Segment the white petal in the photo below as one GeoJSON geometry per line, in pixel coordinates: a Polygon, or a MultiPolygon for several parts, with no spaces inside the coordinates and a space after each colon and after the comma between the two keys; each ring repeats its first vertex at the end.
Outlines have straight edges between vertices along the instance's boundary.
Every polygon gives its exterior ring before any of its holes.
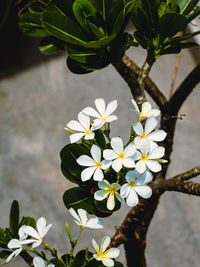
{"type": "Polygon", "coordinates": [[[149,154],[149,159],[158,159],[163,157],[165,152],[165,148],[160,146],[157,147],[151,151],[150,156],[149,154]]]}
{"type": "Polygon", "coordinates": [[[94,199],[99,200],[97,201],[101,201],[105,199],[109,193],[107,190],[100,190],[96,191],[94,195],[94,199]]]}
{"type": "Polygon", "coordinates": [[[110,243],[111,240],[109,236],[105,236],[102,240],[101,245],[102,252],[104,252],[107,248],[110,243]]]}
{"type": "Polygon", "coordinates": [[[108,160],[112,160],[117,158],[119,156],[115,153],[117,152],[113,152],[115,151],[111,149],[107,149],[103,151],[103,157],[108,160]]]}
{"type": "Polygon", "coordinates": [[[10,249],[17,248],[21,248],[22,247],[19,240],[17,239],[13,239],[9,241],[7,247],[10,249]]]}
{"type": "Polygon", "coordinates": [[[104,258],[103,257],[102,262],[105,266],[111,267],[114,266],[114,261],[112,259],[108,258],[104,258]]]}
{"type": "Polygon", "coordinates": [[[148,171],[147,171],[143,173],[137,178],[137,185],[143,185],[147,184],[151,182],[153,178],[153,175],[148,171]]]}
{"type": "Polygon", "coordinates": [[[135,163],[133,159],[130,157],[128,158],[123,160],[123,165],[127,168],[131,168],[135,167],[135,163]]]}
{"type": "Polygon", "coordinates": [[[142,112],[144,115],[144,116],[148,115],[148,114],[151,110],[152,107],[150,103],[148,102],[144,102],[142,105],[142,112]]]}
{"type": "Polygon", "coordinates": [[[6,262],[8,262],[14,257],[18,256],[22,250],[22,248],[20,248],[14,251],[7,257],[6,262]]]}
{"type": "Polygon", "coordinates": [[[82,125],[77,121],[75,120],[71,120],[66,126],[72,130],[77,131],[84,131],[84,129],[82,125]]]}
{"type": "Polygon", "coordinates": [[[152,171],[154,172],[158,172],[161,171],[162,167],[161,169],[161,164],[156,161],[152,160],[148,160],[146,163],[148,168],[152,171]]]}
{"type": "Polygon", "coordinates": [[[37,239],[41,238],[40,237],[38,233],[34,228],[30,226],[26,226],[24,229],[24,232],[29,235],[37,239]]]}
{"type": "Polygon", "coordinates": [[[89,116],[85,115],[83,112],[79,112],[78,115],[78,119],[82,126],[86,129],[90,128],[90,120],[89,116]]]}
{"type": "Polygon", "coordinates": [[[122,203],[126,202],[123,200],[125,199],[121,197],[119,193],[116,192],[115,195],[118,200],[122,203]]]}
{"type": "Polygon", "coordinates": [[[81,223],[80,219],[76,212],[73,208],[71,208],[67,211],[69,211],[71,215],[75,218],[75,220],[79,222],[80,225],[81,223]]]}
{"type": "Polygon", "coordinates": [[[115,200],[114,193],[111,192],[109,195],[107,202],[107,206],[108,210],[113,210],[115,206],[115,200]]]}
{"type": "Polygon", "coordinates": [[[37,227],[38,233],[39,233],[41,237],[43,237],[46,231],[45,232],[46,226],[46,219],[44,217],[40,217],[37,221],[37,227]]]}
{"type": "Polygon", "coordinates": [[[93,117],[98,118],[100,117],[100,115],[96,110],[91,107],[87,107],[82,110],[83,113],[93,117]]]}
{"type": "Polygon", "coordinates": [[[108,116],[106,120],[106,122],[111,122],[117,120],[119,118],[115,115],[110,115],[112,116],[108,116]]]}
{"type": "Polygon", "coordinates": [[[121,170],[122,166],[122,160],[121,159],[118,159],[114,160],[112,164],[112,168],[117,172],[119,172],[121,170]]]}
{"type": "Polygon", "coordinates": [[[136,146],[137,149],[140,149],[140,145],[141,141],[142,140],[140,136],[138,136],[134,138],[134,142],[136,146]]]}
{"type": "Polygon", "coordinates": [[[136,151],[136,147],[134,143],[130,143],[124,150],[125,157],[129,157],[134,155],[136,151]]]}
{"type": "Polygon", "coordinates": [[[93,238],[92,240],[92,244],[94,248],[97,252],[99,251],[99,247],[95,240],[93,238]]]}
{"type": "Polygon", "coordinates": [[[119,137],[113,137],[111,140],[111,146],[116,153],[122,153],[123,151],[123,142],[121,138],[119,137]]]}
{"type": "Polygon", "coordinates": [[[156,117],[160,115],[160,110],[156,109],[152,109],[149,113],[149,116],[153,116],[156,117]]]}
{"type": "Polygon", "coordinates": [[[85,134],[86,133],[76,133],[71,135],[70,136],[70,143],[74,143],[80,140],[85,134]]]}
{"type": "Polygon", "coordinates": [[[101,160],[101,150],[97,145],[93,144],[91,148],[91,154],[95,162],[100,162],[101,160]]]}
{"type": "Polygon", "coordinates": [[[153,117],[149,117],[146,121],[145,126],[145,131],[146,135],[147,135],[155,129],[158,123],[158,121],[154,118],[156,117],[151,116],[153,117]]]}
{"type": "Polygon", "coordinates": [[[77,211],[80,218],[81,222],[82,225],[86,225],[86,224],[88,220],[88,216],[87,212],[83,209],[78,209],[77,211]]]}
{"type": "Polygon", "coordinates": [[[96,167],[89,167],[87,168],[81,172],[81,179],[83,182],[89,180],[93,174],[96,169],[96,167]]]}
{"type": "Polygon", "coordinates": [[[37,256],[35,258],[34,256],[33,262],[34,266],[37,267],[45,267],[45,264],[42,258],[37,256]]]}
{"type": "Polygon", "coordinates": [[[145,186],[135,186],[134,189],[137,193],[137,194],[146,199],[151,197],[152,193],[152,191],[151,187],[147,186],[143,185],[145,186]]]}
{"type": "Polygon", "coordinates": [[[141,150],[143,154],[148,154],[150,149],[150,141],[146,139],[142,139],[144,140],[141,140],[140,145],[140,150],[141,150]]]}
{"type": "Polygon", "coordinates": [[[131,181],[136,181],[136,171],[134,170],[132,171],[128,171],[126,175],[126,179],[128,183],[133,182],[131,181]]]}
{"type": "Polygon", "coordinates": [[[131,99],[131,101],[133,105],[134,110],[138,112],[139,112],[139,108],[138,108],[137,104],[134,99],[131,99]]]}
{"type": "Polygon", "coordinates": [[[141,160],[137,162],[135,166],[135,168],[139,173],[143,173],[146,169],[146,162],[145,162],[141,160]]]}
{"type": "Polygon", "coordinates": [[[137,122],[133,124],[133,128],[137,135],[140,135],[138,136],[142,135],[143,131],[144,132],[142,124],[139,122],[137,122]]]}
{"type": "Polygon", "coordinates": [[[110,189],[111,185],[110,184],[107,180],[104,179],[104,180],[98,183],[98,187],[101,189],[107,190],[110,189]]]}
{"type": "Polygon", "coordinates": [[[126,197],[126,202],[128,206],[133,207],[137,205],[139,201],[138,197],[135,191],[133,190],[135,189],[131,189],[129,194],[127,198],[126,197]]]}
{"type": "Polygon", "coordinates": [[[90,166],[90,167],[95,165],[95,161],[93,159],[86,155],[82,155],[77,159],[77,163],[82,166],[90,166]]]}
{"type": "Polygon", "coordinates": [[[165,131],[161,130],[157,130],[148,135],[148,138],[154,141],[155,141],[159,142],[164,140],[167,134],[165,131]]]}
{"type": "Polygon", "coordinates": [[[111,160],[104,160],[100,163],[102,164],[101,169],[105,170],[109,168],[111,166],[112,162],[111,160]]]}
{"type": "Polygon", "coordinates": [[[123,185],[122,186],[120,190],[120,194],[122,198],[126,198],[130,192],[130,188],[128,183],[127,183],[123,185]]]}
{"type": "Polygon", "coordinates": [[[114,100],[110,102],[109,103],[107,106],[106,111],[107,116],[108,116],[116,110],[117,106],[117,100],[114,100]]]}
{"type": "Polygon", "coordinates": [[[97,229],[103,228],[103,221],[100,219],[96,217],[94,218],[90,218],[87,223],[87,226],[88,228],[97,229]]]}
{"type": "Polygon", "coordinates": [[[25,226],[26,228],[26,225],[24,225],[20,227],[18,233],[20,241],[21,240],[26,239],[28,235],[25,233],[24,234],[24,230],[23,230],[25,226]]]}
{"type": "Polygon", "coordinates": [[[90,132],[90,134],[89,135],[85,135],[85,137],[83,137],[87,140],[91,140],[94,139],[95,134],[93,133],[95,132],[90,132]]]}
{"type": "Polygon", "coordinates": [[[117,248],[111,248],[107,250],[104,254],[105,257],[111,258],[115,258],[119,256],[120,250],[117,248]]]}
{"type": "Polygon", "coordinates": [[[93,121],[92,128],[94,130],[96,130],[100,128],[104,125],[106,121],[100,119],[96,119],[93,121]]]}
{"type": "Polygon", "coordinates": [[[36,248],[36,247],[40,246],[41,242],[42,244],[42,239],[38,240],[37,241],[33,243],[32,248],[36,248]]]}
{"type": "Polygon", "coordinates": [[[95,181],[102,181],[104,177],[104,174],[102,170],[100,169],[96,169],[94,173],[93,178],[95,181]]]}
{"type": "Polygon", "coordinates": [[[95,104],[98,111],[101,115],[102,117],[105,113],[105,103],[104,99],[100,98],[99,98],[95,100],[95,104]]]}

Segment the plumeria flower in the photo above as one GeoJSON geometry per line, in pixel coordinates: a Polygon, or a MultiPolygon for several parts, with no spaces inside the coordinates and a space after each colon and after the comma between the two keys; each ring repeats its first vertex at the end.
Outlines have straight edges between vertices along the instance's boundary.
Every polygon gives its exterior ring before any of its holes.
{"type": "MultiPolygon", "coordinates": [[[[45,267],[45,264],[42,258],[37,256],[35,256],[33,260],[33,263],[34,267],[45,267]]],[[[55,265],[53,264],[48,264],[47,267],[55,267],[55,265]]]]}
{"type": "Polygon", "coordinates": [[[145,123],[145,127],[143,129],[143,126],[141,122],[136,122],[133,126],[133,128],[135,132],[138,136],[134,138],[134,142],[138,147],[140,144],[141,140],[146,139],[150,140],[154,142],[155,141],[159,142],[164,140],[166,136],[167,135],[165,131],[161,130],[152,131],[157,127],[158,122],[155,118],[155,117],[152,116],[148,118],[145,123]]]}
{"type": "Polygon", "coordinates": [[[21,252],[22,251],[24,246],[33,242],[33,240],[29,239],[25,239],[29,236],[24,232],[25,225],[24,225],[20,227],[18,232],[19,238],[20,239],[14,239],[10,240],[7,246],[10,249],[16,249],[7,257],[6,262],[8,262],[14,257],[18,256],[21,252]]]}
{"type": "Polygon", "coordinates": [[[153,145],[153,147],[151,143],[149,140],[142,140],[140,143],[140,151],[142,152],[137,151],[137,159],[139,159],[137,163],[135,165],[135,169],[140,173],[141,173],[145,172],[147,167],[152,171],[155,172],[159,172],[161,169],[161,164],[156,160],[163,157],[165,152],[165,148],[157,145],[153,145]]]}
{"type": "Polygon", "coordinates": [[[91,150],[91,152],[92,158],[86,155],[81,155],[77,160],[78,164],[82,166],[88,166],[88,168],[84,169],[81,173],[81,179],[83,182],[89,180],[92,176],[93,174],[93,179],[96,181],[100,181],[104,178],[104,174],[102,170],[105,170],[109,168],[112,162],[108,160],[105,160],[101,161],[101,149],[96,145],[92,145],[91,150]]]}
{"type": "Polygon", "coordinates": [[[42,242],[43,239],[48,232],[52,225],[53,224],[46,225],[46,219],[44,217],[40,217],[37,221],[37,231],[32,227],[31,226],[27,226],[24,228],[24,232],[30,236],[34,238],[33,240],[32,238],[33,243],[32,247],[34,248],[39,246],[42,242]]]}
{"type": "Polygon", "coordinates": [[[93,122],[93,126],[99,128],[103,126],[105,122],[111,122],[118,119],[116,115],[111,115],[115,110],[117,107],[117,100],[110,101],[106,108],[104,99],[100,98],[99,98],[95,100],[95,105],[98,111],[98,112],[93,108],[92,107],[88,107],[84,108],[83,113],[84,113],[95,118],[93,122]]]}
{"type": "Polygon", "coordinates": [[[152,109],[152,107],[150,103],[148,102],[144,102],[142,105],[142,109],[140,113],[140,111],[137,105],[137,104],[134,99],[131,99],[132,105],[133,103],[133,108],[134,108],[133,110],[137,113],[138,117],[138,121],[141,121],[147,119],[147,118],[152,116],[157,117],[159,114],[160,116],[160,111],[157,109],[152,109]]]}
{"type": "Polygon", "coordinates": [[[107,203],[107,207],[109,210],[113,210],[115,206],[115,195],[120,202],[124,202],[124,200],[117,191],[122,187],[119,184],[115,183],[110,184],[107,180],[104,180],[100,182],[99,181],[98,186],[101,190],[96,191],[94,195],[94,198],[99,201],[101,201],[108,197],[107,203]]]}
{"type": "Polygon", "coordinates": [[[100,219],[96,217],[88,219],[88,213],[83,209],[78,209],[77,212],[72,208],[69,209],[70,214],[74,217],[74,221],[80,226],[81,226],[82,229],[87,228],[98,229],[103,228],[103,221],[100,219]]]}
{"type": "Polygon", "coordinates": [[[109,236],[105,236],[102,240],[100,249],[94,238],[93,240],[92,238],[92,242],[93,246],[97,253],[92,256],[98,261],[102,261],[102,262],[105,266],[109,266],[110,267],[114,266],[114,260],[113,262],[112,258],[115,258],[119,256],[119,252],[120,252],[118,248],[111,248],[106,251],[106,250],[109,245],[111,240],[109,236]]]}
{"type": "Polygon", "coordinates": [[[138,195],[145,199],[150,198],[150,197],[152,194],[152,189],[148,186],[146,185],[152,181],[153,177],[151,173],[147,171],[143,173],[137,178],[136,177],[136,172],[134,169],[133,171],[129,171],[126,175],[126,179],[128,183],[124,184],[121,188],[120,193],[121,197],[126,198],[126,203],[128,206],[133,207],[137,205],[139,201],[138,196],[138,195]]]}
{"type": "Polygon", "coordinates": [[[118,172],[121,170],[122,166],[124,166],[128,168],[133,168],[135,165],[133,154],[134,155],[136,151],[136,146],[132,143],[130,143],[124,150],[123,146],[123,142],[121,138],[119,137],[115,137],[111,139],[111,145],[112,149],[107,149],[103,151],[103,155],[105,159],[109,160],[113,160],[112,164],[112,168],[117,172],[118,172]]]}
{"type": "Polygon", "coordinates": [[[81,112],[79,112],[78,117],[78,121],[74,120],[72,120],[65,126],[67,126],[68,128],[67,128],[63,128],[68,131],[68,129],[69,128],[71,130],[73,131],[77,131],[79,133],[74,133],[71,135],[70,136],[70,142],[73,143],[77,142],[78,141],[83,137],[87,140],[89,140],[93,139],[95,135],[93,131],[94,129],[94,127],[90,125],[90,120],[89,116],[86,115],[81,112]]]}

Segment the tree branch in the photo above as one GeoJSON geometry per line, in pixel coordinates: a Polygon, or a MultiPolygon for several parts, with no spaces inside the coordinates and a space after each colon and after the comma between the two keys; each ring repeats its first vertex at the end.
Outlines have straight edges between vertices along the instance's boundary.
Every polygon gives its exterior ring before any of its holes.
{"type": "Polygon", "coordinates": [[[20,255],[29,266],[34,267],[33,262],[33,257],[29,255],[26,251],[22,251],[20,254],[20,255]]]}

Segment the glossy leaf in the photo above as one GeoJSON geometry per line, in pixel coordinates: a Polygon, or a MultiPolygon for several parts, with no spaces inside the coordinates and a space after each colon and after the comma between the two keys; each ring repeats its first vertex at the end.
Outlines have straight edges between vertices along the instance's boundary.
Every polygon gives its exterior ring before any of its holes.
{"type": "Polygon", "coordinates": [[[69,69],[72,73],[79,74],[86,74],[91,72],[95,70],[92,69],[88,69],[80,64],[76,61],[72,59],[69,57],[68,57],[66,62],[69,69]]]}
{"type": "Polygon", "coordinates": [[[39,49],[42,54],[49,55],[57,53],[60,49],[56,46],[55,45],[53,42],[52,38],[50,37],[46,37],[48,38],[45,38],[41,41],[39,45],[39,49]]]}
{"type": "Polygon", "coordinates": [[[114,40],[115,36],[113,35],[111,36],[104,37],[99,40],[95,41],[91,41],[84,45],[85,48],[89,48],[100,49],[106,47],[108,45],[114,40]]]}
{"type": "Polygon", "coordinates": [[[87,49],[83,50],[83,49],[78,50],[69,46],[65,46],[65,48],[67,52],[71,59],[72,59],[80,63],[87,63],[89,60],[89,58],[94,58],[94,61],[96,57],[96,53],[94,51],[86,50],[87,49]]]}
{"type": "Polygon", "coordinates": [[[34,218],[30,217],[25,217],[23,216],[19,224],[19,228],[24,225],[31,226],[34,228],[36,227],[36,222],[34,218]]]}
{"type": "Polygon", "coordinates": [[[198,4],[199,0],[178,0],[178,4],[181,12],[179,13],[183,14],[187,14],[191,12],[197,4],[198,4]]]}
{"type": "Polygon", "coordinates": [[[68,1],[64,0],[65,1],[61,0],[52,0],[52,4],[53,2],[57,8],[63,13],[67,16],[73,19],[74,19],[74,16],[72,8],[73,4],[73,0],[66,0],[68,1]]]}
{"type": "Polygon", "coordinates": [[[11,233],[12,233],[14,237],[18,237],[18,232],[19,226],[18,228],[19,220],[19,205],[17,201],[15,199],[12,203],[10,213],[9,228],[11,233]]]}
{"type": "Polygon", "coordinates": [[[98,145],[101,149],[105,149],[106,147],[106,141],[102,130],[101,129],[97,129],[99,130],[95,131],[95,138],[98,145]]]}

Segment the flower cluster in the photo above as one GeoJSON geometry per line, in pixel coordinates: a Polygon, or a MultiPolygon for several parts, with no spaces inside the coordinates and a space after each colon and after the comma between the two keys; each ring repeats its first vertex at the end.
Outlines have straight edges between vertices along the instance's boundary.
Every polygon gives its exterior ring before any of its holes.
{"type": "Polygon", "coordinates": [[[117,101],[113,100],[106,106],[105,101],[101,98],[95,100],[96,111],[93,107],[86,107],[79,113],[78,118],[79,122],[72,120],[68,123],[65,129],[72,133],[70,137],[71,144],[80,140],[85,143],[90,147],[90,155],[80,155],[77,159],[77,163],[84,168],[81,174],[82,183],[91,179],[98,182],[98,189],[94,194],[94,200],[101,201],[107,198],[107,209],[112,211],[115,207],[116,199],[122,203],[126,202],[127,205],[132,207],[138,204],[139,199],[138,195],[143,198],[149,198],[152,194],[152,190],[148,185],[153,179],[153,173],[159,172],[162,168],[161,163],[167,162],[161,158],[165,155],[165,148],[156,143],[165,140],[166,132],[162,130],[156,130],[158,123],[157,117],[161,112],[156,109],[152,109],[151,103],[145,102],[143,103],[140,111],[135,101],[132,98],[133,110],[138,115],[138,120],[132,126],[131,136],[126,146],[120,137],[116,137],[110,138],[108,130],[110,127],[110,122],[117,120],[117,116],[112,114],[117,109],[117,101]],[[100,129],[104,125],[106,130],[101,130],[109,141],[104,148],[99,145],[95,138],[95,131],[100,129]],[[116,181],[109,180],[109,173],[116,173],[116,181]],[[81,132],[76,134],[76,131],[81,132]]]}

